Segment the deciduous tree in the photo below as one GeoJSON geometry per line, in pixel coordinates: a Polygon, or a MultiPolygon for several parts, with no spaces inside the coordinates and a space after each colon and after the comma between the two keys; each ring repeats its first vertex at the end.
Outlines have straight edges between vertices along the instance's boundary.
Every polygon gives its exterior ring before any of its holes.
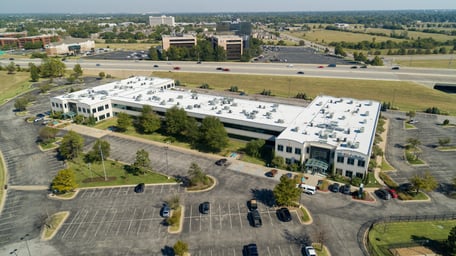
{"type": "Polygon", "coordinates": [[[77,133],[73,131],[69,131],[63,138],[60,145],[59,150],[60,154],[66,159],[73,159],[77,157],[81,154],[83,149],[84,141],[83,137],[77,133]]]}
{"type": "Polygon", "coordinates": [[[117,127],[120,131],[124,132],[125,131],[130,127],[132,123],[132,119],[131,118],[128,114],[121,112],[120,111],[117,115],[117,127]]]}
{"type": "Polygon", "coordinates": [[[138,123],[140,131],[144,133],[149,134],[154,132],[160,128],[161,122],[160,117],[154,112],[153,111],[151,107],[147,105],[143,107],[142,114],[139,119],[139,123],[138,123]]]}
{"type": "Polygon", "coordinates": [[[105,141],[106,140],[97,139],[95,143],[92,148],[92,150],[88,152],[87,157],[87,158],[90,162],[94,162],[94,161],[98,162],[102,161],[102,157],[104,160],[110,156],[110,146],[109,142],[105,141]]]}
{"type": "Polygon", "coordinates": [[[301,191],[300,188],[297,188],[294,180],[289,178],[283,175],[280,179],[280,183],[276,185],[274,189],[273,190],[274,195],[277,205],[282,206],[294,206],[299,199],[301,191]]]}
{"type": "Polygon", "coordinates": [[[29,65],[30,71],[30,75],[32,83],[33,82],[37,82],[39,79],[39,70],[37,66],[33,63],[30,63],[29,65]]]}
{"type": "Polygon", "coordinates": [[[76,64],[73,69],[73,71],[76,77],[77,78],[83,74],[83,72],[82,68],[80,64],[76,64]]]}
{"type": "Polygon", "coordinates": [[[63,169],[65,170],[60,170],[54,178],[51,186],[52,190],[55,190],[60,193],[65,193],[71,191],[73,191],[78,186],[75,180],[75,176],[73,171],[69,169],[63,169]]]}
{"type": "Polygon", "coordinates": [[[188,244],[180,240],[179,240],[174,244],[173,248],[174,252],[177,256],[182,256],[186,253],[188,252],[188,244]]]}
{"type": "Polygon", "coordinates": [[[176,106],[174,106],[166,111],[165,118],[166,131],[170,134],[173,135],[180,135],[184,133],[185,132],[187,120],[188,120],[186,111],[183,109],[176,106]]]}
{"type": "Polygon", "coordinates": [[[134,164],[133,162],[133,167],[135,168],[141,173],[145,174],[148,168],[150,168],[150,164],[149,153],[143,149],[141,149],[136,152],[136,158],[134,164]]]}
{"type": "Polygon", "coordinates": [[[49,141],[50,139],[54,139],[59,130],[55,128],[47,126],[45,126],[40,129],[39,134],[40,139],[45,142],[49,141]]]}
{"type": "Polygon", "coordinates": [[[200,142],[208,147],[208,149],[214,152],[218,152],[219,151],[228,145],[228,136],[226,131],[223,125],[218,118],[214,117],[205,117],[202,122],[200,129],[200,142]]]}
{"type": "Polygon", "coordinates": [[[265,141],[261,139],[250,140],[246,145],[245,150],[248,155],[258,158],[261,156],[261,152],[264,145],[265,145],[265,141]]]}

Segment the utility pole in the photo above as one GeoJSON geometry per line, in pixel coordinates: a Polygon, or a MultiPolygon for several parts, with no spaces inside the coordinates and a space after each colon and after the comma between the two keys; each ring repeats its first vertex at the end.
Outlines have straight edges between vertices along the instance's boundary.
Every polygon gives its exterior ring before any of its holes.
{"type": "Polygon", "coordinates": [[[20,238],[21,241],[25,241],[26,247],[27,247],[28,255],[31,256],[30,250],[29,248],[28,241],[26,239],[29,235],[30,234],[25,234],[24,236],[20,238]]]}
{"type": "Polygon", "coordinates": [[[101,141],[99,144],[99,149],[102,161],[102,163],[104,174],[105,181],[107,181],[107,176],[105,167],[104,163],[104,159],[103,154],[101,147],[101,141]]]}

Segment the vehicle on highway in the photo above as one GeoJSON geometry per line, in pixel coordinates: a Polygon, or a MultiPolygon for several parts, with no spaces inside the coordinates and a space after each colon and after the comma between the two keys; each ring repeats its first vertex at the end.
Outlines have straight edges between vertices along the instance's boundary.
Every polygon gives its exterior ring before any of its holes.
{"type": "Polygon", "coordinates": [[[278,219],[284,222],[288,222],[292,220],[291,214],[290,213],[288,209],[284,207],[279,209],[278,209],[276,213],[277,213],[278,219]]]}
{"type": "Polygon", "coordinates": [[[320,69],[325,67],[321,65],[317,67],[320,68],[320,69]]]}
{"type": "Polygon", "coordinates": [[[14,60],[14,58],[9,58],[9,60],[14,60]]]}
{"type": "Polygon", "coordinates": [[[208,202],[204,202],[200,204],[199,209],[202,214],[208,214],[210,210],[210,203],[208,202]]]}
{"type": "Polygon", "coordinates": [[[297,74],[304,74],[304,71],[298,71],[297,74]]]}
{"type": "Polygon", "coordinates": [[[401,68],[399,66],[396,66],[392,67],[392,70],[399,70],[401,68]]]}
{"type": "Polygon", "coordinates": [[[353,69],[357,69],[359,67],[357,66],[352,66],[349,68],[353,69]]]}
{"type": "Polygon", "coordinates": [[[339,192],[340,186],[340,184],[338,183],[334,183],[330,186],[330,190],[335,193],[339,192]]]}
{"type": "Polygon", "coordinates": [[[359,68],[367,68],[367,65],[363,65],[359,68]]]}
{"type": "Polygon", "coordinates": [[[268,177],[275,177],[275,176],[278,172],[278,170],[277,169],[273,169],[269,171],[264,174],[268,177]]]}
{"type": "Polygon", "coordinates": [[[258,253],[257,245],[255,244],[247,244],[249,245],[245,245],[243,249],[243,255],[246,256],[256,256],[260,255],[258,253]]]}
{"type": "Polygon", "coordinates": [[[170,217],[170,213],[171,211],[170,207],[166,204],[164,204],[161,211],[161,216],[166,218],[170,217]]]}
{"type": "Polygon", "coordinates": [[[100,66],[101,66],[98,62],[96,65],[97,67],[100,66]]]}
{"type": "Polygon", "coordinates": [[[227,72],[231,70],[229,68],[225,68],[224,67],[223,71],[227,72]]]}
{"type": "Polygon", "coordinates": [[[223,68],[221,67],[217,67],[216,70],[223,70],[223,68]]]}
{"type": "Polygon", "coordinates": [[[248,201],[248,207],[250,211],[256,210],[258,209],[258,205],[256,200],[254,199],[252,199],[248,201]]]}
{"type": "Polygon", "coordinates": [[[254,211],[250,211],[249,213],[251,225],[254,227],[261,227],[262,225],[262,220],[260,214],[258,210],[252,210],[254,211]]]}
{"type": "Polygon", "coordinates": [[[314,246],[306,246],[304,249],[305,256],[317,256],[316,251],[313,247],[314,246]]]}
{"type": "Polygon", "coordinates": [[[160,66],[156,64],[153,65],[154,68],[158,68],[160,66]]]}
{"type": "Polygon", "coordinates": [[[177,66],[172,68],[175,70],[180,70],[181,68],[177,66]]]}
{"type": "Polygon", "coordinates": [[[351,195],[351,185],[349,184],[347,184],[341,187],[341,192],[344,194],[351,195]]]}
{"type": "Polygon", "coordinates": [[[288,64],[287,66],[288,68],[292,68],[293,66],[293,64],[288,64]]]}
{"type": "Polygon", "coordinates": [[[378,197],[382,199],[387,200],[391,199],[391,196],[389,192],[385,189],[379,189],[375,191],[375,193],[378,197]]]}
{"type": "Polygon", "coordinates": [[[391,198],[394,198],[392,199],[397,198],[398,198],[398,194],[397,193],[394,189],[388,189],[388,191],[391,196],[391,198]]]}
{"type": "Polygon", "coordinates": [[[228,166],[229,164],[228,160],[225,158],[224,158],[217,160],[215,163],[216,165],[221,166],[228,166]]]}
{"type": "Polygon", "coordinates": [[[145,184],[143,183],[139,183],[134,189],[135,193],[140,193],[144,192],[145,188],[145,184]]]}
{"type": "Polygon", "coordinates": [[[329,64],[328,67],[336,67],[337,65],[333,63],[331,64],[329,64]]]}
{"type": "Polygon", "coordinates": [[[197,64],[202,64],[202,62],[201,61],[197,61],[197,64]]]}

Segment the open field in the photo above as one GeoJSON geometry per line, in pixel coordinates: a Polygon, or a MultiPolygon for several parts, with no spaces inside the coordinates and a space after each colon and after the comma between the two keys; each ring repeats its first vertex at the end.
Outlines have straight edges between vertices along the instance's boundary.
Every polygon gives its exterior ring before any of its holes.
{"type": "Polygon", "coordinates": [[[426,33],[417,31],[397,30],[386,29],[378,28],[369,28],[366,30],[362,29],[358,31],[362,31],[378,33],[384,33],[388,35],[389,35],[394,32],[393,31],[397,34],[399,34],[402,32],[406,31],[409,37],[414,39],[423,38],[430,38],[430,37],[437,41],[444,41],[456,39],[456,36],[452,36],[448,35],[433,33],[426,33]]]}
{"type": "Polygon", "coordinates": [[[411,110],[422,111],[426,108],[434,106],[452,115],[456,115],[456,95],[447,94],[436,90],[429,89],[411,82],[382,81],[368,80],[335,79],[327,78],[297,77],[283,77],[233,74],[200,74],[176,72],[153,72],[153,76],[174,78],[192,89],[206,83],[212,88],[216,90],[227,90],[234,85],[238,86],[240,91],[244,91],[248,94],[258,94],[265,89],[271,89],[273,96],[288,97],[288,85],[289,81],[292,89],[291,96],[293,96],[300,92],[312,97],[323,94],[339,97],[347,97],[359,99],[370,99],[382,102],[393,102],[396,107],[403,111],[409,111],[411,110]]]}
{"type": "Polygon", "coordinates": [[[284,33],[296,37],[301,38],[318,43],[322,43],[324,39],[324,44],[328,44],[331,42],[339,42],[343,41],[348,42],[358,42],[366,40],[371,42],[374,37],[376,42],[380,42],[389,40],[396,41],[401,41],[401,39],[396,39],[388,37],[374,36],[372,35],[355,33],[339,31],[327,30],[321,29],[321,30],[293,32],[288,32],[284,33]]]}
{"type": "Polygon", "coordinates": [[[431,60],[432,56],[429,56],[430,60],[414,60],[412,55],[411,57],[410,55],[410,60],[395,60],[395,63],[402,66],[415,67],[436,68],[445,68],[456,69],[456,60],[450,60],[432,59],[431,60]]]}
{"type": "Polygon", "coordinates": [[[447,221],[419,222],[403,222],[379,224],[375,225],[369,232],[369,240],[373,247],[378,253],[378,255],[392,255],[387,251],[385,251],[385,247],[395,244],[417,242],[424,240],[434,241],[447,239],[449,232],[456,224],[456,220],[451,220],[447,221]]]}
{"type": "Polygon", "coordinates": [[[6,103],[5,101],[18,95],[29,90],[30,88],[30,84],[28,81],[30,77],[29,72],[17,72],[14,74],[7,74],[7,71],[0,71],[0,81],[2,81],[0,88],[0,104],[6,103]]]}
{"type": "Polygon", "coordinates": [[[152,46],[156,46],[159,44],[141,43],[108,43],[110,44],[104,43],[100,43],[96,42],[96,48],[107,48],[115,50],[142,50],[146,51],[152,46]]]}

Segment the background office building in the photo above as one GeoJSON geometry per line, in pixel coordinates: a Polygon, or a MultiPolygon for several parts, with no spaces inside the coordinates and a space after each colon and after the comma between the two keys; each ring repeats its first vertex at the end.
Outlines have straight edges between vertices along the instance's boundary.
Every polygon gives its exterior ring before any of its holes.
{"type": "Polygon", "coordinates": [[[197,40],[195,36],[191,35],[171,36],[167,35],[163,35],[162,38],[162,44],[163,50],[168,50],[171,46],[175,47],[179,47],[192,48],[197,45],[197,40]]]}
{"type": "Polygon", "coordinates": [[[239,36],[219,35],[217,35],[212,37],[212,43],[214,47],[219,46],[221,46],[226,52],[227,60],[240,60],[243,53],[243,38],[239,36]]]}
{"type": "Polygon", "coordinates": [[[173,27],[175,26],[175,20],[173,16],[167,16],[163,15],[161,16],[149,16],[149,25],[153,27],[155,26],[166,25],[173,27]]]}
{"type": "Polygon", "coordinates": [[[349,177],[364,177],[367,171],[381,105],[377,102],[325,96],[318,96],[306,107],[291,105],[196,93],[189,90],[175,88],[174,80],[169,79],[146,77],[133,77],[127,79],[51,98],[51,111],[60,111],[70,116],[77,114],[88,117],[93,115],[98,122],[122,112],[135,116],[141,116],[143,105],[148,105],[158,114],[164,116],[167,110],[175,106],[182,108],[186,111],[188,116],[192,117],[199,121],[208,116],[217,117],[223,124],[227,132],[231,136],[245,140],[260,139],[267,141],[269,145],[274,145],[275,155],[283,157],[287,164],[297,163],[303,165],[306,171],[319,173],[326,175],[334,171],[338,174],[349,177]]]}

